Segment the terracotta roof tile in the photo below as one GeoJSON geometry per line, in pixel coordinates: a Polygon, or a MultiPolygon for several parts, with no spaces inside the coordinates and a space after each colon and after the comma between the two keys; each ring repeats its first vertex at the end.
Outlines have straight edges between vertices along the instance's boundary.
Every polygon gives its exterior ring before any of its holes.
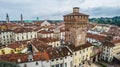
{"type": "Polygon", "coordinates": [[[91,43],[87,42],[86,43],[77,47],[74,47],[76,46],[72,44],[70,45],[67,46],[73,51],[76,51],[84,49],[88,47],[91,47],[93,45],[91,43]]]}
{"type": "Polygon", "coordinates": [[[87,33],[87,38],[91,38],[99,41],[104,41],[106,38],[106,36],[103,36],[95,34],[87,33]]]}
{"type": "Polygon", "coordinates": [[[16,28],[16,29],[12,31],[15,33],[21,33],[30,32],[35,31],[31,28],[16,28]]]}

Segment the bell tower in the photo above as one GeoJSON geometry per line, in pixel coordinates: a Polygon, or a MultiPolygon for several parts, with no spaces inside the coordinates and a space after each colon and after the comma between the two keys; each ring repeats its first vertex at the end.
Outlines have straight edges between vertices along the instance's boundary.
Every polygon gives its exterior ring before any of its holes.
{"type": "Polygon", "coordinates": [[[86,42],[87,26],[89,19],[88,20],[89,15],[88,15],[81,13],[80,14],[79,7],[74,7],[73,10],[73,12],[69,14],[65,15],[64,15],[65,29],[66,29],[65,36],[65,40],[66,42],[70,42],[74,44],[75,46],[76,47],[82,45],[84,45],[86,42]]]}
{"type": "Polygon", "coordinates": [[[8,13],[6,15],[6,22],[9,23],[10,23],[10,19],[8,13]]]}
{"type": "Polygon", "coordinates": [[[23,16],[21,12],[21,20],[19,21],[23,22],[23,16]]]}

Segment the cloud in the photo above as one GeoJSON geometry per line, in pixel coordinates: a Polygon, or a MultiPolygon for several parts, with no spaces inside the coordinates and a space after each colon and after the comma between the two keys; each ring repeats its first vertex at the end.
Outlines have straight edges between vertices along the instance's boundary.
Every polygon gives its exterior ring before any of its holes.
{"type": "Polygon", "coordinates": [[[90,14],[91,17],[103,17],[101,16],[106,17],[120,16],[120,12],[118,11],[120,11],[120,7],[96,7],[96,8],[84,10],[86,11],[83,11],[89,14],[90,14]]]}
{"type": "Polygon", "coordinates": [[[17,19],[19,20],[21,12],[23,15],[25,20],[26,19],[35,19],[37,16],[41,18],[39,19],[48,19],[46,18],[53,19],[60,19],[64,18],[62,16],[65,14],[72,12],[72,8],[76,6],[80,7],[81,10],[80,11],[84,13],[84,12],[91,15],[91,17],[94,16],[109,16],[110,13],[111,17],[112,15],[116,15],[116,14],[119,15],[118,12],[119,8],[116,7],[120,7],[120,3],[119,5],[120,0],[48,0],[50,1],[46,0],[23,0],[25,1],[21,0],[0,0],[0,20],[5,20],[5,15],[7,12],[10,16],[10,17],[12,20],[17,19]],[[112,14],[111,13],[112,11],[114,11],[114,13],[114,14],[112,14]],[[109,13],[108,10],[105,9],[109,9],[109,13]],[[112,10],[113,8],[114,10],[112,10]],[[97,11],[98,10],[100,11],[97,11]]]}

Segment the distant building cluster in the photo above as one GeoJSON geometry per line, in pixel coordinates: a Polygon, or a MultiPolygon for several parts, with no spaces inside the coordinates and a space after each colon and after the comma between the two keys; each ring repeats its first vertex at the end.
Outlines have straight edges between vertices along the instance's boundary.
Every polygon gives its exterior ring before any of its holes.
{"type": "Polygon", "coordinates": [[[18,63],[21,67],[81,67],[86,65],[86,64],[90,65],[92,61],[93,62],[96,62],[102,60],[108,62],[119,62],[120,60],[120,27],[112,25],[101,24],[89,23],[89,15],[81,13],[80,12],[78,7],[74,7],[72,13],[65,15],[64,16],[64,22],[55,22],[51,23],[46,20],[42,22],[38,21],[33,22],[31,23],[27,23],[23,22],[23,17],[21,13],[21,22],[11,23],[9,17],[7,13],[6,20],[8,21],[4,22],[1,22],[0,25],[0,61],[5,61],[14,62],[18,63]]]}

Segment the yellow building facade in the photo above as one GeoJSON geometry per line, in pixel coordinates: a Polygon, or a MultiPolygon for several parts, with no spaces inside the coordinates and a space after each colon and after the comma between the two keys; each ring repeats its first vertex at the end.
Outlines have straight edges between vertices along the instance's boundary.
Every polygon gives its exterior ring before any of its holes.
{"type": "Polygon", "coordinates": [[[0,55],[6,54],[17,53],[14,49],[7,47],[3,47],[5,48],[0,49],[0,55]]]}

